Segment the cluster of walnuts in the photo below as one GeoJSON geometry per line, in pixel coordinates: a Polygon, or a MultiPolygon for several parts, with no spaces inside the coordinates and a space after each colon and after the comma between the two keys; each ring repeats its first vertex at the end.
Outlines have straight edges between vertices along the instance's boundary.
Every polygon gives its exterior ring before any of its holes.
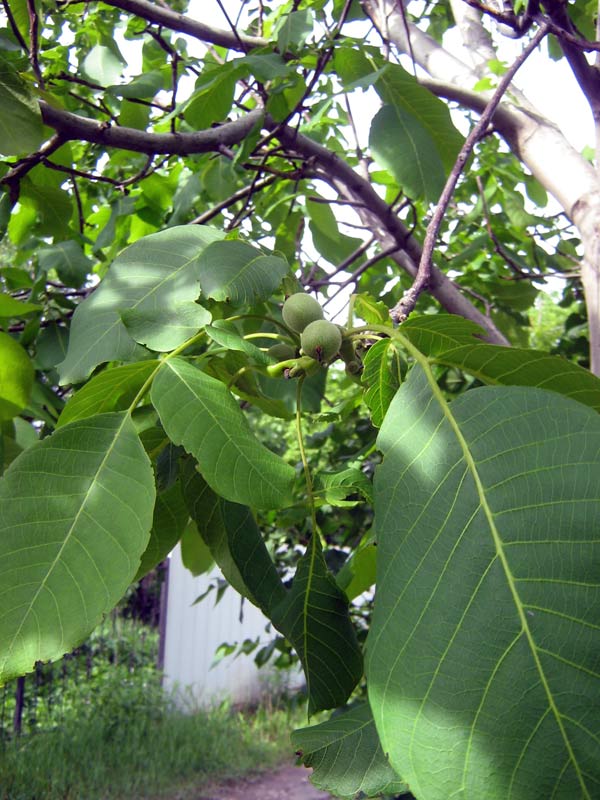
{"type": "Polygon", "coordinates": [[[295,360],[295,363],[285,370],[286,377],[297,377],[304,374],[313,374],[320,367],[325,367],[338,358],[342,358],[346,364],[347,373],[355,375],[361,368],[356,356],[353,342],[344,328],[325,319],[322,307],[313,297],[303,292],[298,292],[287,298],[282,309],[283,321],[294,337],[299,339],[299,348],[283,343],[277,344],[269,349],[269,354],[280,362],[295,360]]]}

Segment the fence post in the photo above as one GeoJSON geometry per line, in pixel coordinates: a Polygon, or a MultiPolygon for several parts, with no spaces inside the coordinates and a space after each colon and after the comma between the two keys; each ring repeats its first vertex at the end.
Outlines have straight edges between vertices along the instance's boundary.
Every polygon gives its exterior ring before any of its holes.
{"type": "Polygon", "coordinates": [[[20,676],[17,681],[15,696],[15,707],[13,719],[13,731],[17,736],[21,734],[22,730],[22,720],[24,705],[25,676],[20,676]]]}
{"type": "Polygon", "coordinates": [[[163,576],[160,593],[159,618],[159,643],[157,663],[157,668],[161,671],[164,667],[164,661],[166,640],[167,610],[169,575],[170,560],[168,557],[163,563],[164,567],[163,576]]]}

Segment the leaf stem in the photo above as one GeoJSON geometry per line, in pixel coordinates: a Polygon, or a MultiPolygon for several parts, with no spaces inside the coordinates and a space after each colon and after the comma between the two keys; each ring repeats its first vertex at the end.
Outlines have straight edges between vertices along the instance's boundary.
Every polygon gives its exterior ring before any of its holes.
{"type": "Polygon", "coordinates": [[[148,390],[157,374],[164,364],[174,357],[178,355],[190,346],[200,340],[206,334],[205,330],[202,330],[184,342],[157,362],[156,367],[146,380],[132,401],[127,410],[129,415],[131,414],[148,390]]]}
{"type": "Polygon", "coordinates": [[[310,509],[312,530],[312,534],[321,537],[321,535],[317,525],[314,489],[312,478],[304,444],[301,417],[301,401],[302,389],[305,378],[303,375],[298,381],[296,396],[296,410],[295,419],[297,439],[305,477],[307,497],[310,509]]]}

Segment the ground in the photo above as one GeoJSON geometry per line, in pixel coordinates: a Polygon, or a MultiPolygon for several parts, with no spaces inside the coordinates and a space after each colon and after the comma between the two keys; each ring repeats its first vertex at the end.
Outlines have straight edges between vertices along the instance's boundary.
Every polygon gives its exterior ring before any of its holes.
{"type": "Polygon", "coordinates": [[[261,775],[213,786],[202,791],[194,800],[328,800],[331,796],[315,788],[309,781],[309,770],[293,766],[285,766],[279,770],[261,775]]]}

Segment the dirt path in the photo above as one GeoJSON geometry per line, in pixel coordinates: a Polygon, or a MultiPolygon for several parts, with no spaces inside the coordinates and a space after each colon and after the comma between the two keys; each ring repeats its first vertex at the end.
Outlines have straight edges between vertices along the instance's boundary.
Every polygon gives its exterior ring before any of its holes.
{"type": "Polygon", "coordinates": [[[309,771],[303,767],[287,766],[276,771],[246,779],[230,782],[205,789],[193,800],[329,800],[330,795],[315,788],[309,781],[309,771]]]}

